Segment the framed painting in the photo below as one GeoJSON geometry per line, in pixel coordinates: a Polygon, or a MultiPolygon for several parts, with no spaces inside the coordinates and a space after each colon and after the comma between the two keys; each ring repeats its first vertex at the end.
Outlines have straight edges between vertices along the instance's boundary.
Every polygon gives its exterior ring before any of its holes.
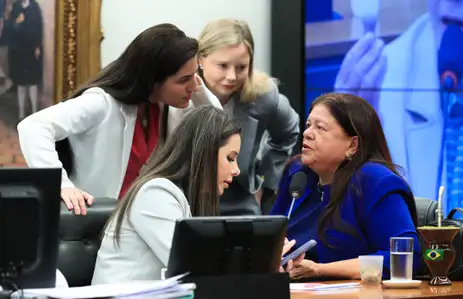
{"type": "Polygon", "coordinates": [[[16,127],[19,122],[30,114],[47,107],[67,98],[78,87],[99,71],[101,67],[100,58],[100,45],[103,38],[103,34],[100,23],[101,7],[101,0],[0,0],[0,167],[21,166],[25,165],[19,146],[16,127]]]}

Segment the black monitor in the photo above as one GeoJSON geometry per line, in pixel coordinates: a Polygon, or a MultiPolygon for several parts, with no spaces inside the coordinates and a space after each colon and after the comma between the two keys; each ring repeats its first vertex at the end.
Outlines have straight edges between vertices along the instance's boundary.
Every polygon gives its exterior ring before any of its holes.
{"type": "Polygon", "coordinates": [[[0,168],[0,284],[4,292],[27,288],[40,288],[55,287],[58,246],[58,232],[60,209],[61,169],[0,168]]]}
{"type": "Polygon", "coordinates": [[[190,272],[190,277],[216,276],[231,274],[259,274],[278,273],[287,225],[287,218],[283,216],[247,216],[245,217],[198,217],[181,220],[176,223],[170,255],[166,273],[166,278],[190,272]]]}

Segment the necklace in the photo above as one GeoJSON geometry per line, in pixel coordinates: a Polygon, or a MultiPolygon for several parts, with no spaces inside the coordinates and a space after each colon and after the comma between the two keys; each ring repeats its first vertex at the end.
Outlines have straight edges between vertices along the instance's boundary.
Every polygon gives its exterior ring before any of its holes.
{"type": "Polygon", "coordinates": [[[317,191],[322,194],[321,195],[320,201],[323,201],[324,195],[323,185],[322,187],[321,185],[318,181],[317,186],[317,191]]]}

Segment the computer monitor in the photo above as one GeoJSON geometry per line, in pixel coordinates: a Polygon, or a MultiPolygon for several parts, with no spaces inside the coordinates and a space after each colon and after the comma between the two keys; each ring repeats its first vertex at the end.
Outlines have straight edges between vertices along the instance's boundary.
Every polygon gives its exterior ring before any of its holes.
{"type": "Polygon", "coordinates": [[[0,285],[4,291],[28,288],[40,288],[55,287],[58,246],[58,232],[60,209],[61,169],[0,168],[0,285]]]}
{"type": "Polygon", "coordinates": [[[265,274],[278,272],[282,254],[287,225],[287,218],[283,216],[248,216],[244,217],[198,217],[181,220],[176,223],[168,265],[166,273],[166,278],[189,272],[189,277],[217,276],[228,274],[265,274]]]}

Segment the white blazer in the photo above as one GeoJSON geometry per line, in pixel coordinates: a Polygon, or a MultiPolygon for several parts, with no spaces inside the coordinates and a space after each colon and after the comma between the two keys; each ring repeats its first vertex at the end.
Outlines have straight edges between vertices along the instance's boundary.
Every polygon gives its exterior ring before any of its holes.
{"type": "MultiPolygon", "coordinates": [[[[69,187],[75,187],[85,191],[96,197],[102,197],[117,198],[125,175],[131,148],[137,114],[137,107],[122,104],[100,88],[90,88],[78,97],[54,105],[31,115],[18,124],[17,128],[22,153],[28,166],[36,168],[62,168],[62,164],[55,149],[55,142],[68,138],[74,155],[74,170],[71,177],[62,169],[62,188],[69,187]]],[[[184,109],[169,108],[167,131],[168,136],[180,122],[185,114],[196,107],[203,105],[211,105],[222,109],[220,102],[203,84],[192,96],[189,106],[184,109]]]]}
{"type": "Polygon", "coordinates": [[[161,269],[167,267],[173,239],[176,221],[192,217],[189,204],[182,190],[169,180],[162,178],[155,178],[144,184],[137,193],[129,213],[125,215],[120,230],[119,248],[115,246],[115,221],[112,222],[106,230],[97,256],[92,281],[92,285],[98,284],[121,283],[144,280],[161,280],[161,269]]]}
{"type": "Polygon", "coordinates": [[[432,199],[436,198],[440,182],[440,171],[441,147],[443,131],[443,121],[440,104],[439,81],[437,67],[437,47],[431,21],[427,13],[414,22],[403,34],[384,48],[388,63],[388,67],[382,87],[386,90],[381,91],[379,111],[385,133],[392,156],[393,162],[403,167],[405,171],[405,176],[415,195],[432,199]]]}

